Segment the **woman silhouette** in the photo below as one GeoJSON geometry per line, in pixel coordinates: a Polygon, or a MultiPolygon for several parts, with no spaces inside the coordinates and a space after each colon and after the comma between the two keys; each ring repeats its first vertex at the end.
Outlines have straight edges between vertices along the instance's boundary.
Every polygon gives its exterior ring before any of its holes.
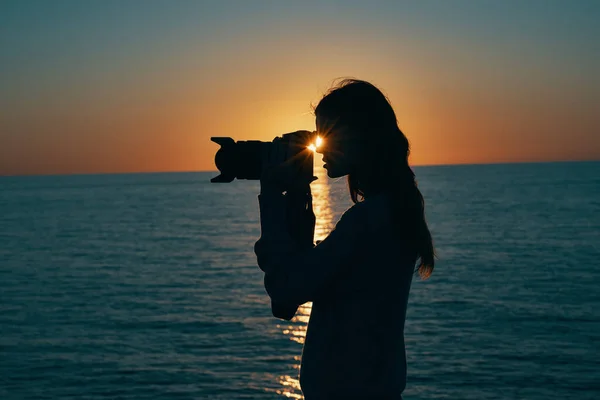
{"type": "Polygon", "coordinates": [[[328,176],[334,178],[347,175],[350,195],[354,205],[344,213],[329,236],[314,247],[302,247],[289,237],[286,224],[286,196],[293,195],[294,175],[294,166],[288,162],[263,172],[259,200],[261,215],[261,237],[254,247],[259,266],[265,273],[265,287],[274,304],[285,305],[294,312],[299,305],[309,301],[313,304],[302,355],[300,378],[301,388],[306,399],[400,399],[406,383],[406,358],[403,332],[410,287],[414,271],[424,279],[430,276],[434,267],[434,252],[431,235],[425,220],[424,201],[408,163],[409,142],[399,128],[394,111],[384,94],[371,83],[354,79],[343,81],[322,98],[315,110],[317,131],[324,143],[317,151],[322,154],[328,176]],[[282,176],[292,177],[282,183],[282,176]]]}

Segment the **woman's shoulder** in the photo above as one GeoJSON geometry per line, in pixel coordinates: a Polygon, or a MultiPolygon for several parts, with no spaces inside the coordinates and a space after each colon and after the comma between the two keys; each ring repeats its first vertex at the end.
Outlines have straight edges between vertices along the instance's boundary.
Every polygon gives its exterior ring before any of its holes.
{"type": "Polygon", "coordinates": [[[378,230],[391,227],[391,213],[389,197],[386,193],[380,193],[356,203],[343,214],[341,219],[349,220],[363,224],[367,227],[378,230]]]}

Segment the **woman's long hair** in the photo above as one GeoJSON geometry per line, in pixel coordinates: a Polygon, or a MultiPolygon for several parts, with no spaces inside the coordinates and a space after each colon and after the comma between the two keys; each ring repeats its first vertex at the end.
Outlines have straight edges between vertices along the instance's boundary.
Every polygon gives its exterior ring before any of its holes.
{"type": "Polygon", "coordinates": [[[351,198],[354,203],[364,200],[365,190],[370,193],[389,192],[393,199],[393,221],[402,240],[407,242],[418,258],[418,263],[415,270],[423,279],[427,279],[433,271],[435,254],[431,235],[425,219],[424,200],[408,162],[410,152],[409,141],[398,126],[396,115],[387,97],[376,87],[368,82],[354,79],[345,79],[331,89],[321,100],[315,109],[316,118],[325,120],[338,126],[348,127],[356,135],[353,139],[361,141],[365,159],[361,183],[356,173],[351,171],[348,176],[348,184],[351,198]]]}

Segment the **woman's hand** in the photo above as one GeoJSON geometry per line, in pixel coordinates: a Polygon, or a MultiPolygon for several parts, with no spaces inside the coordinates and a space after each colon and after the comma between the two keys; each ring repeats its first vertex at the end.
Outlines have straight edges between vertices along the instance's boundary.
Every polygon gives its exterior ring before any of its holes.
{"type": "Polygon", "coordinates": [[[312,175],[313,165],[312,151],[306,147],[313,132],[305,131],[299,131],[285,135],[287,139],[287,146],[285,140],[278,138],[274,140],[269,153],[263,156],[263,168],[260,180],[261,188],[261,193],[275,193],[280,194],[285,191],[289,192],[302,191],[309,186],[311,182],[318,178],[312,175]],[[295,154],[291,157],[288,157],[289,154],[295,154]]]}

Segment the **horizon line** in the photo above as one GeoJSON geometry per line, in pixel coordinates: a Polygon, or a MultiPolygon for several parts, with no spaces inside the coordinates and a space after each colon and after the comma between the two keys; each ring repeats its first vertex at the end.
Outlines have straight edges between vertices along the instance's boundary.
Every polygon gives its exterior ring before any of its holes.
{"type": "MultiPolygon", "coordinates": [[[[193,173],[207,173],[209,172],[216,173],[220,172],[216,169],[210,170],[178,170],[156,171],[133,171],[111,172],[84,172],[62,173],[48,173],[0,174],[0,178],[17,177],[40,177],[63,176],[79,176],[102,175],[127,175],[150,174],[193,173]]],[[[489,162],[438,164],[421,164],[411,165],[411,168],[417,168],[465,166],[500,165],[525,164],[540,164],[563,163],[573,163],[600,162],[600,158],[592,159],[570,160],[527,161],[511,161],[489,162]]]]}

